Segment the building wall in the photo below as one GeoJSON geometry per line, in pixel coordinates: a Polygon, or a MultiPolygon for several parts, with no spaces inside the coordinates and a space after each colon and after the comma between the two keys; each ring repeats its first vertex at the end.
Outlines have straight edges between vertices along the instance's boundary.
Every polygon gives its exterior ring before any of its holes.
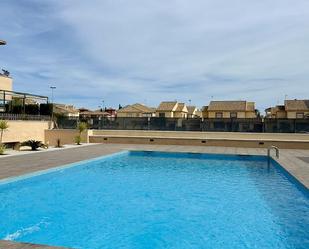
{"type": "Polygon", "coordinates": [[[119,112],[121,113],[117,113],[117,117],[126,117],[124,118],[131,117],[154,117],[155,115],[155,113],[144,113],[140,112],[132,113],[134,112],[127,113],[123,113],[119,112]]]}
{"type": "Polygon", "coordinates": [[[293,111],[288,111],[287,114],[287,118],[290,119],[296,119],[297,113],[304,113],[304,117],[305,116],[309,115],[309,111],[297,111],[297,112],[295,111],[291,112],[293,111]]]}
{"type": "Polygon", "coordinates": [[[174,112],[174,117],[177,118],[187,118],[187,113],[183,112],[174,112]]]}
{"type": "MultiPolygon", "coordinates": [[[[243,119],[246,118],[256,118],[256,113],[254,112],[239,112],[238,110],[237,114],[237,118],[243,119]]],[[[221,112],[219,111],[208,111],[207,113],[205,112],[203,113],[203,117],[206,118],[216,118],[216,113],[221,112]]],[[[222,111],[223,117],[224,118],[231,118],[231,112],[222,111]]]]}
{"type": "Polygon", "coordinates": [[[278,111],[275,115],[276,118],[287,118],[287,113],[284,111],[278,111]]]}
{"type": "Polygon", "coordinates": [[[160,113],[164,113],[166,118],[173,118],[174,116],[174,112],[169,112],[157,111],[156,113],[156,117],[160,117],[159,113],[160,115],[160,113]]]}
{"type": "Polygon", "coordinates": [[[129,112],[131,113],[118,112],[117,115],[117,117],[142,117],[142,114],[140,113],[135,113],[129,112]]]}
{"type": "Polygon", "coordinates": [[[12,85],[13,81],[12,78],[0,75],[0,90],[5,90],[12,91],[12,85]]]}
{"type": "Polygon", "coordinates": [[[268,133],[252,133],[230,132],[206,132],[162,131],[117,130],[93,130],[93,134],[90,136],[89,141],[95,143],[114,143],[161,144],[197,145],[206,146],[223,146],[244,147],[263,148],[267,148],[272,145],[276,145],[280,148],[301,149],[309,149],[309,134],[268,133]]]}
{"type": "Polygon", "coordinates": [[[45,135],[44,134],[46,129],[48,129],[51,127],[51,123],[48,121],[19,121],[15,120],[13,121],[8,121],[8,123],[9,127],[7,131],[4,131],[3,140],[4,143],[17,142],[21,142],[32,139],[35,140],[42,141],[43,143],[45,135]]]}
{"type": "Polygon", "coordinates": [[[245,118],[257,118],[257,116],[255,112],[246,112],[245,114],[245,118]]]}
{"type": "MultiPolygon", "coordinates": [[[[12,91],[13,86],[13,82],[12,78],[0,75],[0,90],[3,90],[12,91]]],[[[0,91],[0,100],[4,99],[4,93],[3,95],[0,91]]],[[[7,100],[11,100],[12,97],[9,95],[10,96],[5,96],[6,101],[7,100]]],[[[2,111],[0,108],[0,112],[2,111]]]]}
{"type": "MultiPolygon", "coordinates": [[[[60,144],[62,145],[69,144],[74,144],[75,142],[75,137],[79,135],[79,133],[77,129],[54,129],[50,130],[45,130],[45,143],[50,145],[51,146],[56,146],[58,143],[58,139],[60,140],[60,144]]],[[[92,135],[92,131],[86,130],[88,131],[83,132],[81,138],[82,136],[82,143],[87,143],[89,142],[88,137],[89,139],[89,135],[92,135]]]]}

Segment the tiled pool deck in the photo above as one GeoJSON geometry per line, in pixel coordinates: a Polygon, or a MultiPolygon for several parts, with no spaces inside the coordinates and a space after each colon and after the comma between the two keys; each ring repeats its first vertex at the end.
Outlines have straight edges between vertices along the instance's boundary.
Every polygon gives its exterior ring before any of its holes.
{"type": "MultiPolygon", "coordinates": [[[[119,144],[94,144],[88,146],[71,148],[60,150],[41,152],[0,158],[0,180],[5,178],[17,176],[37,171],[51,168],[79,161],[110,154],[124,150],[146,150],[159,151],[182,152],[210,153],[223,154],[257,155],[267,155],[267,149],[249,148],[223,147],[195,146],[161,145],[141,145],[119,144]]],[[[295,177],[305,186],[309,189],[309,150],[296,150],[280,149],[280,158],[276,160],[291,174],[295,177]]],[[[13,243],[4,241],[0,241],[0,248],[17,249],[55,249],[60,247],[52,247],[29,244],[17,243],[13,243]]]]}

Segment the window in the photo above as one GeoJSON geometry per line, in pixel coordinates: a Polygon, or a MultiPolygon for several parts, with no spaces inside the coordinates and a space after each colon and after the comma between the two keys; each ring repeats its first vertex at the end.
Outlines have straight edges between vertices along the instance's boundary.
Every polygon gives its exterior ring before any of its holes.
{"type": "Polygon", "coordinates": [[[216,112],[215,115],[216,118],[223,118],[223,113],[221,112],[216,112]]]}
{"type": "Polygon", "coordinates": [[[296,113],[296,118],[299,119],[303,119],[304,117],[304,113],[296,113]]]}
{"type": "Polygon", "coordinates": [[[230,114],[230,118],[237,118],[237,112],[231,112],[230,114]]]}
{"type": "Polygon", "coordinates": [[[165,113],[159,113],[159,117],[165,117],[165,113]]]}

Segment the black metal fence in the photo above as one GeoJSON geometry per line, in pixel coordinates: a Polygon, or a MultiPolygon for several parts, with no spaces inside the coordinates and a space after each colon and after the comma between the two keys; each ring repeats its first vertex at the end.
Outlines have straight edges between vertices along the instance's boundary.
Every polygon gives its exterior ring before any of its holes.
{"type": "Polygon", "coordinates": [[[88,123],[90,129],[133,130],[148,130],[183,131],[203,131],[226,132],[248,132],[283,133],[309,133],[309,119],[260,119],[262,118],[254,119],[204,119],[194,118],[190,119],[170,118],[151,117],[151,118],[146,117],[136,118],[108,118],[96,119],[80,120],[77,118],[62,118],[57,119],[58,128],[65,129],[73,129],[77,127],[78,122],[84,121],[88,123]]]}
{"type": "Polygon", "coordinates": [[[43,121],[47,121],[51,120],[51,117],[47,115],[37,115],[19,114],[1,113],[0,114],[0,120],[28,120],[43,121]]]}

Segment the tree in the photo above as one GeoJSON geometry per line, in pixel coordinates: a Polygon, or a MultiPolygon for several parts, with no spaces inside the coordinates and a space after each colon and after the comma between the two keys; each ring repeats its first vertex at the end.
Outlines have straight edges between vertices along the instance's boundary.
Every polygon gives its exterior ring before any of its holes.
{"type": "Polygon", "coordinates": [[[87,123],[83,122],[80,122],[77,127],[78,132],[79,130],[79,135],[75,137],[75,143],[78,145],[82,144],[81,143],[81,136],[82,132],[86,130],[87,128],[87,123]]]}

